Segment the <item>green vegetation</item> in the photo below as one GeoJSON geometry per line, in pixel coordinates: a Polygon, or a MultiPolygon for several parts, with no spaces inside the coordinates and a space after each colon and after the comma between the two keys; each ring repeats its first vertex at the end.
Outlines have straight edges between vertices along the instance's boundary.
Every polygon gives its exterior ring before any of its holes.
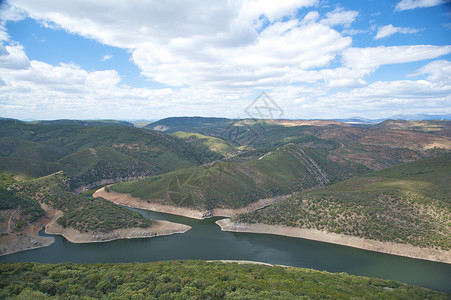
{"type": "Polygon", "coordinates": [[[447,299],[449,295],[423,288],[392,281],[349,275],[345,273],[335,274],[307,269],[257,265],[194,261],[169,261],[165,262],[122,264],[65,264],[9,263],[0,265],[0,298],[13,298],[39,299],[49,297],[79,299],[101,298],[106,299],[321,299],[325,298],[340,299],[447,299]]]}
{"type": "Polygon", "coordinates": [[[240,222],[274,224],[304,228],[311,228],[383,241],[387,241],[410,244],[422,247],[434,247],[445,250],[451,250],[451,224],[450,220],[451,204],[451,187],[449,183],[451,179],[451,154],[439,157],[421,160],[385,169],[323,188],[301,193],[279,203],[256,212],[237,216],[235,220],[240,222]]]}
{"type": "Polygon", "coordinates": [[[134,128],[130,123],[112,120],[90,121],[65,120],[28,122],[0,119],[0,170],[27,180],[22,183],[11,183],[0,188],[2,209],[15,209],[19,207],[28,215],[28,221],[37,220],[43,213],[37,202],[44,202],[63,211],[65,215],[58,221],[65,226],[73,226],[83,231],[96,230],[106,231],[129,226],[145,226],[149,221],[130,211],[117,207],[102,199],[92,200],[82,194],[71,194],[108,183],[123,182],[112,186],[113,191],[128,193],[148,201],[202,209],[243,207],[259,199],[303,192],[297,196],[256,213],[240,216],[242,221],[256,222],[313,228],[377,239],[419,245],[430,245],[444,249],[450,249],[449,226],[449,207],[450,191],[446,188],[449,175],[438,167],[428,167],[422,164],[400,167],[404,171],[383,171],[314,191],[303,191],[329,185],[373,170],[423,158],[446,154],[451,148],[450,121],[388,121],[375,126],[356,127],[338,123],[318,122],[274,122],[266,120],[184,117],[164,119],[148,125],[144,129],[134,128]]]}
{"type": "Polygon", "coordinates": [[[66,176],[61,172],[21,183],[16,188],[16,194],[33,200],[36,204],[40,202],[45,203],[59,210],[63,211],[64,215],[57,220],[57,223],[65,227],[71,227],[83,232],[87,232],[91,231],[98,232],[108,232],[117,229],[136,227],[141,227],[145,228],[151,225],[152,221],[131,210],[118,206],[102,198],[92,198],[90,193],[78,195],[70,192],[70,178],[66,176]]]}
{"type": "Polygon", "coordinates": [[[203,117],[169,117],[147,125],[143,127],[151,130],[163,131],[168,133],[180,131],[187,132],[194,132],[206,135],[216,136],[228,126],[234,122],[234,120],[225,118],[215,118],[211,117],[207,118],[203,117]]]}
{"type": "Polygon", "coordinates": [[[0,169],[30,178],[42,177],[58,171],[63,171],[73,178],[70,188],[74,189],[84,186],[96,185],[102,180],[108,180],[114,182],[126,179],[153,175],[197,165],[201,162],[208,162],[215,154],[204,148],[199,148],[194,144],[186,143],[182,140],[157,132],[125,126],[106,126],[98,127],[71,125],[52,125],[30,124],[14,121],[0,121],[0,169]]]}
{"type": "Polygon", "coordinates": [[[124,193],[130,193],[134,196],[146,200],[168,204],[191,207],[202,209],[210,209],[218,207],[224,207],[237,208],[245,206],[257,200],[269,197],[284,195],[339,181],[357,174],[362,174],[368,170],[364,167],[354,164],[342,165],[328,160],[325,153],[314,149],[301,149],[291,143],[258,159],[248,160],[243,162],[235,161],[222,162],[212,165],[179,170],[158,176],[130,182],[117,183],[110,188],[114,191],[124,193]]]}
{"type": "Polygon", "coordinates": [[[204,147],[210,150],[219,154],[220,155],[216,155],[216,159],[220,159],[224,157],[230,157],[235,155],[239,151],[236,147],[225,141],[221,139],[200,134],[196,133],[189,133],[178,131],[171,134],[173,136],[182,139],[188,143],[192,143],[196,145],[200,148],[204,147]]]}
{"type": "Polygon", "coordinates": [[[131,127],[135,126],[132,123],[124,121],[112,120],[77,120],[65,119],[61,119],[59,120],[42,120],[27,122],[29,124],[52,125],[67,125],[90,126],[95,127],[110,126],[126,126],[131,127]]]}
{"type": "Polygon", "coordinates": [[[451,148],[451,140],[449,136],[451,121],[422,121],[418,122],[400,121],[387,121],[374,126],[351,126],[346,124],[311,123],[317,125],[304,125],[298,126],[296,122],[292,121],[293,126],[285,126],[266,120],[246,119],[240,120],[224,119],[216,118],[185,117],[181,118],[169,118],[150,124],[145,128],[167,132],[185,131],[219,138],[235,146],[240,146],[239,158],[246,159],[255,158],[286,144],[293,143],[299,147],[306,147],[313,148],[327,152],[330,159],[335,161],[339,160],[345,163],[350,161],[356,163],[362,164],[371,169],[375,170],[414,160],[442,155],[448,153],[451,148]],[[431,144],[437,147],[429,148],[431,144]],[[402,124],[392,125],[393,122],[402,124]]]}
{"type": "Polygon", "coordinates": [[[30,222],[35,222],[39,218],[45,214],[44,210],[40,207],[38,203],[26,196],[21,196],[14,192],[13,187],[17,182],[12,175],[6,174],[0,172],[0,210],[11,209],[16,209],[20,208],[21,219],[30,222]]]}

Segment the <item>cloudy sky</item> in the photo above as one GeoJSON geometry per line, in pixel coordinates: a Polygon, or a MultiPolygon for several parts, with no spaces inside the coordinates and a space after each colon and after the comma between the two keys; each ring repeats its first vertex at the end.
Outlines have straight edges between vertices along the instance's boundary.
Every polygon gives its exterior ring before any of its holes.
{"type": "Polygon", "coordinates": [[[388,117],[397,114],[451,114],[451,3],[445,0],[381,0],[355,1],[309,0],[167,0],[69,0],[0,0],[0,116],[24,119],[54,119],[61,118],[84,119],[102,118],[129,119],[157,119],[170,116],[207,116],[246,117],[244,110],[263,90],[284,110],[283,118],[340,118],[358,116],[370,118],[388,117]]]}

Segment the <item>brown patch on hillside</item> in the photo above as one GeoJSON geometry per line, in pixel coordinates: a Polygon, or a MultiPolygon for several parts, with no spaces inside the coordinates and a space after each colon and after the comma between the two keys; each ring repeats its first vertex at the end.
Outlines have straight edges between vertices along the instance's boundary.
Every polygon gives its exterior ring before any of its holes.
{"type": "Polygon", "coordinates": [[[351,127],[351,125],[344,123],[332,120],[289,120],[277,119],[273,119],[271,120],[266,120],[267,124],[272,124],[286,126],[303,126],[307,125],[312,126],[322,126],[335,125],[347,127],[351,127]]]}
{"type": "Polygon", "coordinates": [[[439,120],[423,120],[417,121],[395,120],[386,120],[386,121],[379,123],[372,128],[383,129],[387,129],[406,130],[428,132],[432,132],[437,133],[441,131],[446,131],[451,132],[451,121],[439,120]]]}
{"type": "Polygon", "coordinates": [[[377,170],[395,165],[396,164],[413,161],[424,158],[424,157],[415,151],[408,149],[396,149],[384,147],[358,144],[350,144],[335,151],[328,156],[332,161],[345,163],[346,160],[362,164],[373,170],[377,170]]]}
{"type": "Polygon", "coordinates": [[[451,137],[429,133],[416,131],[398,130],[391,130],[353,127],[348,128],[342,127],[326,127],[320,134],[321,138],[336,140],[342,142],[353,142],[366,145],[379,146],[391,148],[405,148],[413,150],[422,151],[435,148],[441,148],[451,150],[451,137]]]}

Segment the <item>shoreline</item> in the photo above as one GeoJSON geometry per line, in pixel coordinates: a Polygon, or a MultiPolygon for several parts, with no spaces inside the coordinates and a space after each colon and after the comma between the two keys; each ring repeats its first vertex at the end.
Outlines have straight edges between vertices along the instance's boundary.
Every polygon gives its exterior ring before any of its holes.
{"type": "Polygon", "coordinates": [[[294,268],[303,268],[301,267],[290,266],[286,265],[274,264],[264,262],[248,260],[230,260],[220,259],[218,260],[204,260],[207,262],[211,262],[215,263],[216,262],[227,263],[246,264],[260,265],[274,267],[294,268]]]}
{"type": "Polygon", "coordinates": [[[63,236],[67,240],[72,243],[83,243],[106,242],[122,239],[149,238],[184,233],[192,228],[188,225],[160,220],[152,220],[152,225],[147,228],[132,228],[118,229],[106,233],[90,232],[84,233],[72,228],[64,228],[55,222],[63,215],[63,212],[52,207],[44,203],[40,203],[41,207],[45,210],[46,214],[39,222],[39,224],[29,225],[30,229],[25,233],[20,234],[12,233],[4,233],[0,238],[0,256],[3,256],[15,253],[49,246],[55,242],[55,237],[38,236],[38,232],[44,228],[44,232],[47,234],[63,236]]]}
{"type": "Polygon", "coordinates": [[[13,216],[20,208],[13,210],[1,210],[2,218],[5,218],[5,215],[10,215],[0,225],[0,256],[3,256],[28,250],[42,248],[51,245],[55,241],[54,237],[39,236],[39,232],[48,221],[49,219],[47,215],[38,219],[35,223],[30,224],[26,222],[19,232],[16,232],[11,229],[11,223],[13,216]]]}
{"type": "Polygon", "coordinates": [[[84,233],[72,228],[64,228],[60,225],[56,223],[57,219],[63,216],[63,212],[55,209],[45,204],[41,204],[42,207],[46,212],[50,220],[45,226],[45,233],[62,236],[70,242],[77,243],[106,242],[121,239],[144,238],[162,236],[180,233],[184,233],[192,228],[190,226],[173,222],[152,220],[152,225],[147,228],[131,228],[117,229],[110,232],[104,233],[90,232],[84,233]]]}
{"type": "Polygon", "coordinates": [[[216,208],[212,210],[208,210],[202,211],[200,210],[182,207],[148,202],[138,197],[135,197],[130,194],[124,193],[120,193],[112,191],[106,192],[104,186],[93,193],[93,197],[101,197],[118,205],[134,208],[182,216],[194,219],[204,219],[212,217],[232,217],[238,214],[250,212],[260,209],[278,202],[291,196],[291,194],[262,199],[254,202],[242,208],[235,209],[229,208],[216,208]]]}
{"type": "Polygon", "coordinates": [[[292,195],[287,195],[266,199],[262,199],[240,209],[224,209],[220,208],[205,212],[198,210],[174,206],[151,203],[145,201],[138,197],[134,197],[129,194],[113,192],[115,191],[105,192],[104,187],[96,191],[93,195],[95,197],[101,197],[116,204],[125,206],[135,208],[159,212],[177,215],[195,219],[204,219],[212,217],[226,217],[226,219],[222,219],[215,222],[223,231],[280,235],[289,237],[300,238],[340,245],[371,251],[388,254],[443,263],[451,264],[451,251],[438,250],[434,248],[422,248],[411,245],[391,242],[385,242],[340,234],[326,232],[313,229],[305,229],[290,227],[279,225],[232,223],[230,218],[239,213],[254,211],[272,204],[287,198],[292,195]]]}
{"type": "Polygon", "coordinates": [[[432,248],[422,248],[411,245],[388,242],[384,242],[340,234],[326,232],[313,229],[305,229],[290,227],[279,225],[236,223],[232,222],[230,218],[215,221],[222,231],[250,233],[279,235],[289,237],[300,238],[323,242],[356,248],[371,251],[394,255],[443,263],[451,264],[451,251],[445,251],[432,248]]]}
{"type": "Polygon", "coordinates": [[[152,226],[145,228],[135,228],[117,229],[110,232],[104,233],[89,232],[85,233],[79,231],[73,228],[63,228],[62,226],[55,223],[46,226],[45,231],[47,234],[58,235],[62,236],[71,243],[84,243],[107,242],[122,239],[149,238],[184,233],[191,229],[191,227],[187,225],[165,221],[160,221],[152,220],[152,226]]]}
{"type": "Polygon", "coordinates": [[[54,243],[55,240],[54,237],[48,237],[36,235],[30,235],[25,234],[18,236],[5,236],[0,238],[1,246],[0,252],[0,256],[5,256],[7,255],[25,251],[30,250],[41,248],[49,246],[54,243]]]}

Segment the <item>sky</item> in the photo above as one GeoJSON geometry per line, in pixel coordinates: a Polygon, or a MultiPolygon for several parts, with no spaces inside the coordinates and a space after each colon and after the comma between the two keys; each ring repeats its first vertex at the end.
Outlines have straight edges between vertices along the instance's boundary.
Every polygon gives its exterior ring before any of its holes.
{"type": "Polygon", "coordinates": [[[158,119],[174,116],[207,116],[237,118],[247,117],[246,110],[263,91],[280,109],[280,118],[295,119],[332,119],[356,117],[375,119],[401,114],[451,114],[451,2],[447,0],[371,0],[366,1],[298,0],[166,0],[72,0],[0,0],[0,116],[21,119],[158,119]]]}

